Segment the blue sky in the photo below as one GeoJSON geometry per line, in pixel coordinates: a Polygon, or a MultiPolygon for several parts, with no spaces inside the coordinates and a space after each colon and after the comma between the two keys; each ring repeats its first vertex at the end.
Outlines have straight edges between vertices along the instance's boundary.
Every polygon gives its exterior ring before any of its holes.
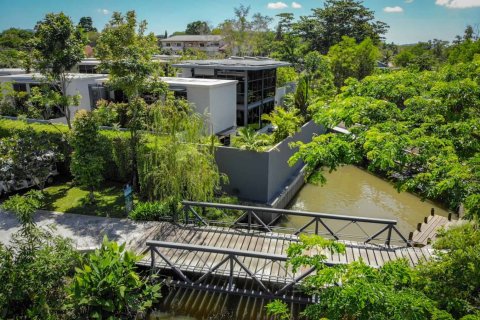
{"type": "MultiPolygon", "coordinates": [[[[46,13],[63,11],[76,22],[83,16],[91,16],[97,29],[102,29],[113,11],[125,11],[134,9],[140,18],[148,20],[149,30],[162,35],[166,29],[170,33],[177,31],[184,30],[187,23],[196,20],[204,20],[215,26],[220,22],[227,18],[233,17],[233,9],[241,3],[251,6],[251,11],[273,16],[282,12],[293,12],[296,16],[309,14],[311,9],[323,6],[323,0],[270,1],[256,0],[100,0],[0,0],[0,31],[9,27],[32,28],[46,13]]],[[[391,27],[387,35],[387,41],[392,41],[400,44],[424,41],[435,38],[446,40],[452,40],[456,34],[462,34],[467,24],[480,24],[480,0],[365,0],[364,5],[375,11],[377,19],[387,22],[391,27]]]]}

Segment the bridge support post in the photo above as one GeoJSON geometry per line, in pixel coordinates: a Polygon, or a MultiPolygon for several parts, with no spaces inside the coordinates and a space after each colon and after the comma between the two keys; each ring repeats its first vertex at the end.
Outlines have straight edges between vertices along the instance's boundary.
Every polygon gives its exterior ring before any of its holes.
{"type": "Polygon", "coordinates": [[[393,225],[390,225],[388,229],[388,233],[386,243],[387,246],[390,246],[391,241],[392,231],[393,225]]]}

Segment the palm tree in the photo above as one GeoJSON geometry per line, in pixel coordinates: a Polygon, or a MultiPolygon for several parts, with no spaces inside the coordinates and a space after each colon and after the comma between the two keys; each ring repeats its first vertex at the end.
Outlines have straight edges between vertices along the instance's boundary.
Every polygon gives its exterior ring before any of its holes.
{"type": "Polygon", "coordinates": [[[233,146],[242,150],[261,151],[271,144],[271,139],[269,135],[265,134],[260,134],[255,131],[252,127],[241,127],[237,132],[237,136],[233,137],[232,142],[232,146],[233,146]]]}

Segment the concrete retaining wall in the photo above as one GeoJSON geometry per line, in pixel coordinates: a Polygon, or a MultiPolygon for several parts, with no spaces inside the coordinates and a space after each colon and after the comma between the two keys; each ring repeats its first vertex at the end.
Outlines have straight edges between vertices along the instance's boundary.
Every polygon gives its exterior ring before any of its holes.
{"type": "MultiPolygon", "coordinates": [[[[300,131],[293,136],[286,139],[267,152],[259,152],[249,151],[228,147],[219,147],[216,152],[215,156],[220,172],[225,173],[229,178],[229,183],[223,186],[224,191],[236,196],[240,199],[261,204],[271,205],[275,202],[286,206],[289,200],[278,200],[280,195],[285,194],[285,190],[295,181],[297,186],[299,183],[296,179],[304,165],[301,161],[291,167],[287,163],[288,159],[296,152],[297,148],[291,149],[288,144],[295,141],[309,142],[315,134],[316,135],[325,133],[325,128],[318,125],[311,121],[302,127],[300,131]]],[[[289,196],[293,198],[294,194],[289,196]]]]}

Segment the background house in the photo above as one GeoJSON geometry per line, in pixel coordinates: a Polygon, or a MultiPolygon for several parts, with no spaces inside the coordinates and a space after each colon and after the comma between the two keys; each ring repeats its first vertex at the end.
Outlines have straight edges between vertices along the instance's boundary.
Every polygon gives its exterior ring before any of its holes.
{"type": "Polygon", "coordinates": [[[210,56],[214,56],[222,52],[223,52],[225,43],[222,36],[218,35],[180,35],[174,36],[165,39],[160,40],[163,49],[167,51],[169,50],[173,53],[179,53],[187,49],[192,49],[201,51],[205,53],[210,56]]]}

